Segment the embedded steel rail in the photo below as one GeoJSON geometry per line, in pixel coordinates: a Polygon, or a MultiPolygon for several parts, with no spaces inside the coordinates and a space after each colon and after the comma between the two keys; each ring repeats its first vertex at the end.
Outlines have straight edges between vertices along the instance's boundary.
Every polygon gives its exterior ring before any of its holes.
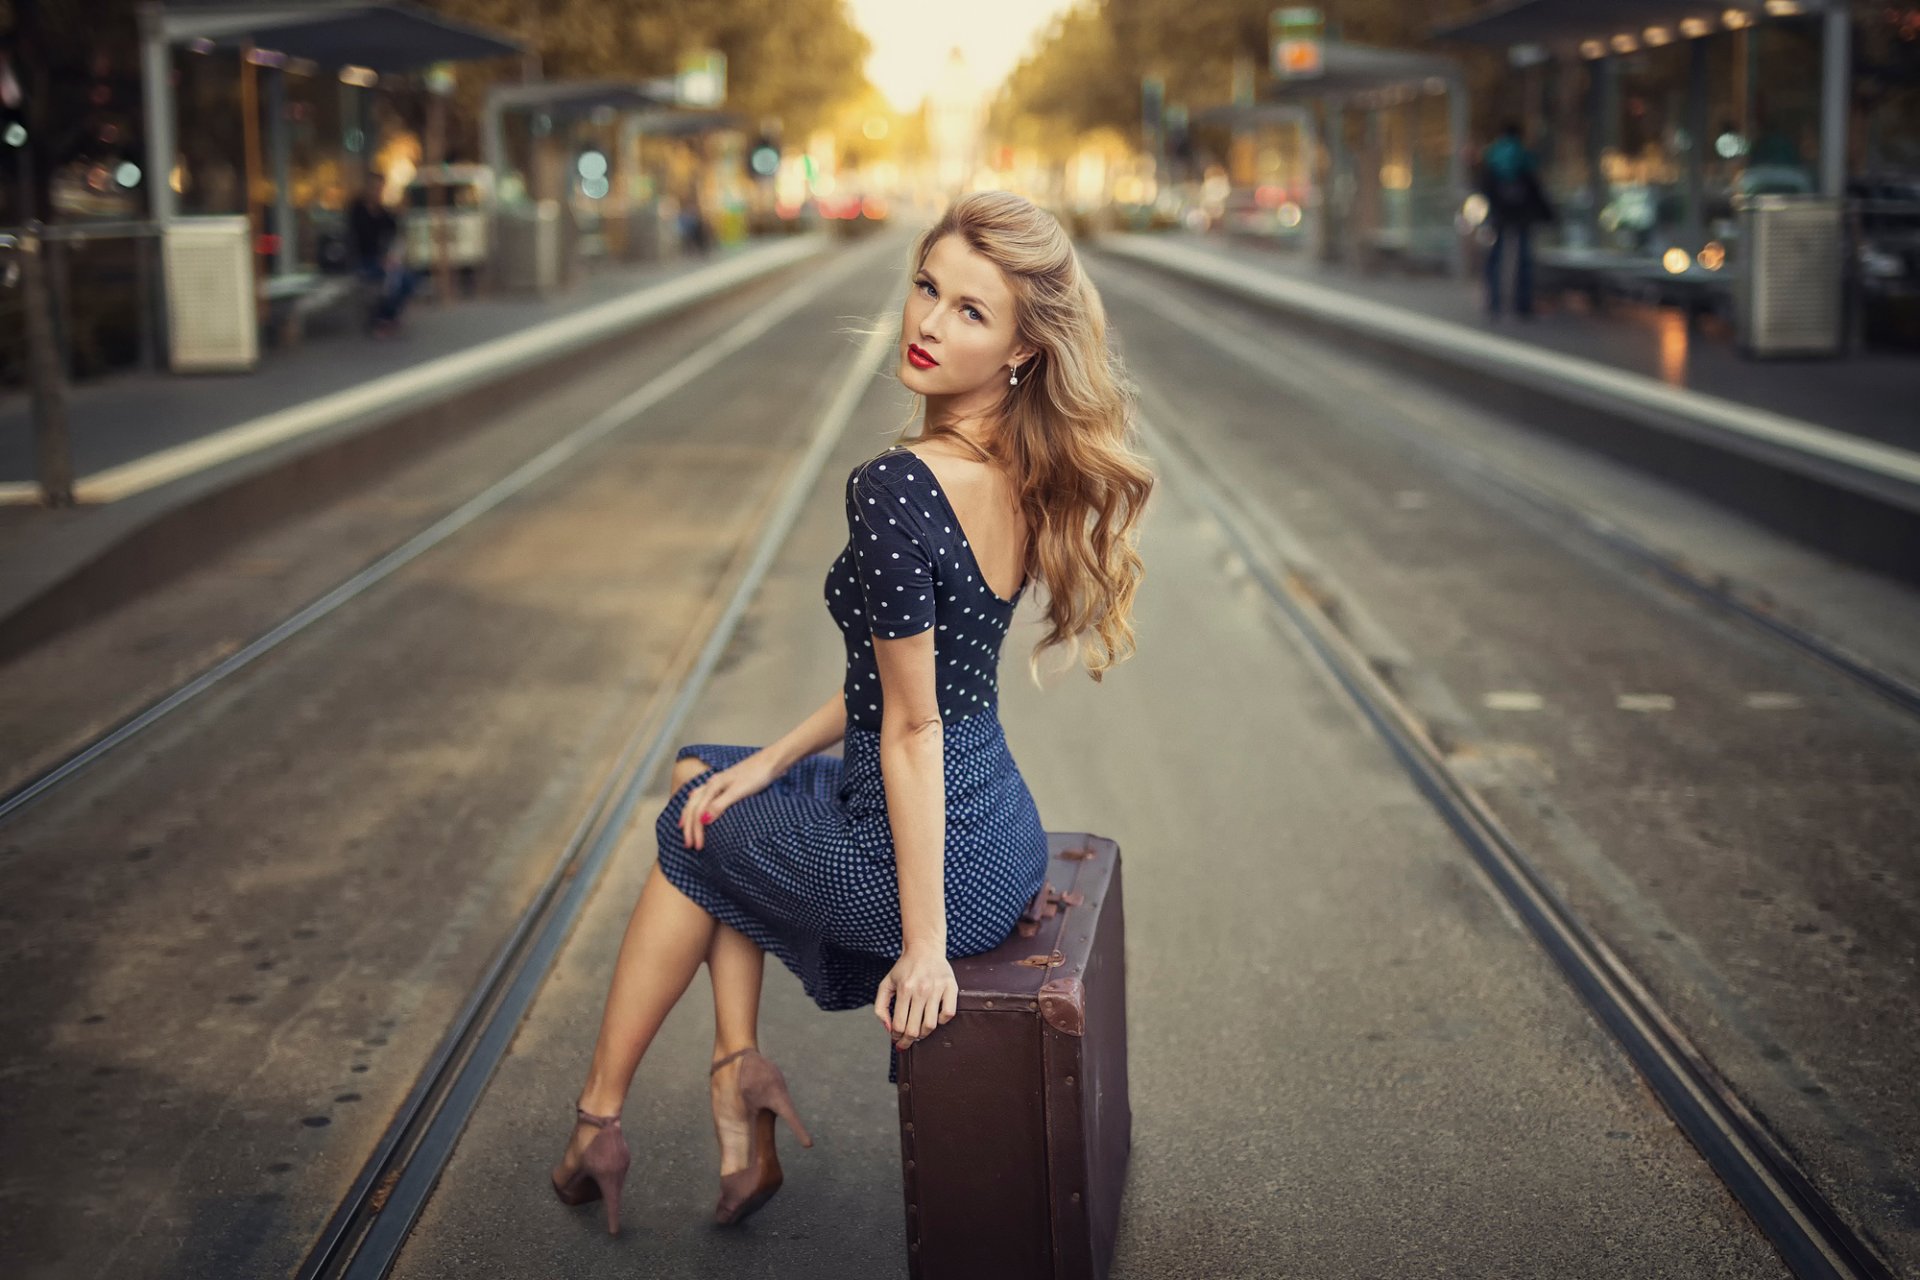
{"type": "Polygon", "coordinates": [[[441,1042],[297,1274],[300,1280],[381,1278],[390,1271],[464,1129],[654,775],[666,758],[674,736],[722,655],[759,584],[785,541],[836,442],[892,341],[881,323],[855,358],[805,450],[791,465],[777,502],[764,514],[757,534],[742,543],[730,591],[716,597],[692,628],[561,854],[441,1042]]]}
{"type": "MultiPolygon", "coordinates": [[[[1729,613],[1911,715],[1920,716],[1920,684],[1880,666],[1827,635],[1780,614],[1729,585],[1724,577],[1694,568],[1673,553],[1577,501],[1525,477],[1478,448],[1436,439],[1389,416],[1367,421],[1451,476],[1481,483],[1650,570],[1700,603],[1729,613]]],[[[1185,305],[1158,294],[1154,303],[1163,318],[1266,375],[1267,364],[1245,345],[1213,326],[1202,324],[1185,305]]],[[[1125,288],[1138,289],[1137,283],[1125,281],[1125,288]]]]}
{"type": "MultiPolygon", "coordinates": [[[[0,822],[84,772],[102,757],[359,596],[465,528],[560,465],[735,353],[816,296],[826,281],[811,275],[746,317],[705,346],[665,370],[434,523],[234,653],[25,782],[0,795],[0,822]]],[[[856,254],[829,271],[827,281],[864,263],[865,259],[856,254]]]]}
{"type": "Polygon", "coordinates": [[[1779,1140],[1760,1122],[1617,954],[1558,897],[1482,798],[1452,772],[1416,716],[1332,621],[1313,593],[1242,514],[1234,489],[1182,443],[1142,421],[1142,432],[1196,502],[1213,517],[1261,590],[1295,629],[1389,747],[1391,752],[1609,1033],[1628,1055],[1654,1094],[1800,1280],[1891,1280],[1893,1274],[1812,1184],[1779,1140]]]}

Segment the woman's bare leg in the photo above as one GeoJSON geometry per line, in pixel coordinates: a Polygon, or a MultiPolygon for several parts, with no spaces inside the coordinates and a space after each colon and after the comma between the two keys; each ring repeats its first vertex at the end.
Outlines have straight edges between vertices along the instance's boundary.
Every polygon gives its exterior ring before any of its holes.
{"type": "MultiPolygon", "coordinates": [[[[764,950],[750,939],[725,923],[717,923],[707,956],[715,1003],[714,1061],[745,1047],[757,1047],[757,1021],[764,971],[764,950]]],[[[721,1149],[721,1175],[747,1168],[750,1152],[749,1123],[738,1094],[737,1080],[741,1062],[737,1060],[711,1074],[710,1089],[716,1135],[721,1149]]]]}
{"type": "MultiPolygon", "coordinates": [[[[578,1100],[581,1107],[597,1114],[616,1114],[622,1108],[635,1071],[656,1033],[708,954],[718,922],[662,874],[657,863],[650,870],[622,941],[587,1080],[578,1100]]],[[[708,766],[691,756],[678,761],[672,775],[674,789],[708,766]]]]}
{"type": "Polygon", "coordinates": [[[727,924],[717,923],[707,956],[715,1003],[715,1059],[745,1047],[757,1047],[757,1024],[764,972],[764,952],[758,944],[727,924]]]}
{"type": "Polygon", "coordinates": [[[717,921],[662,874],[657,864],[651,869],[630,920],[621,946],[588,1076],[578,1101],[584,1109],[599,1114],[619,1113],[638,1065],[665,1018],[684,993],[708,951],[717,921]]]}

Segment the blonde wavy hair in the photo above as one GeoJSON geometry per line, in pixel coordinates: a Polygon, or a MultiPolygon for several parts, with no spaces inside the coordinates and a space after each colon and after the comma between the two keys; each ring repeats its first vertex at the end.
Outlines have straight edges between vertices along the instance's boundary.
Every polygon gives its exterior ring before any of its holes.
{"type": "Polygon", "coordinates": [[[913,243],[906,278],[921,270],[933,245],[954,234],[1000,269],[1013,295],[1016,343],[1035,347],[1014,385],[1003,385],[992,448],[983,448],[954,428],[931,425],[917,438],[906,434],[925,409],[921,396],[894,441],[948,439],[1012,477],[1030,531],[1024,577],[1045,584],[1047,630],[1028,657],[1029,677],[1039,687],[1038,658],[1050,647],[1069,644],[1094,681],[1133,653],[1132,605],[1145,568],[1137,550],[1137,525],[1157,477],[1137,449],[1137,390],[1108,342],[1106,311],[1064,228],[1054,216],[1016,193],[995,190],[969,193],[955,200],[913,243]]]}

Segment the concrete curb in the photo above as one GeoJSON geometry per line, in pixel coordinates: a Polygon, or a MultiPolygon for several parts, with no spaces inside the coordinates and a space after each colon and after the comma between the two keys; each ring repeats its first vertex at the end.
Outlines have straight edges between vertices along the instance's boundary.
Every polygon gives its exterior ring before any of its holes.
{"type": "Polygon", "coordinates": [[[13,552],[29,563],[11,565],[0,589],[0,663],[8,662],[59,633],[98,616],[283,519],[320,507],[505,410],[543,393],[601,359],[633,332],[807,261],[833,247],[826,236],[804,236],[739,256],[523,331],[268,415],[167,452],[85,478],[76,487],[82,500],[105,504],[48,514],[66,526],[13,552]]]}
{"type": "Polygon", "coordinates": [[[1121,234],[1095,240],[1094,249],[1263,306],[1321,337],[1330,329],[1471,401],[1700,493],[1764,525],[1872,570],[1920,583],[1920,454],[1725,399],[1672,387],[1630,372],[1380,303],[1147,236],[1121,234]]]}

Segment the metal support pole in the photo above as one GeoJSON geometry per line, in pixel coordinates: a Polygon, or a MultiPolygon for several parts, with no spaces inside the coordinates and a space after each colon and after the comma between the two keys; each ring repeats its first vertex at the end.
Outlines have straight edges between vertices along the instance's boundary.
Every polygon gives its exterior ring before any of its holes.
{"type": "Polygon", "coordinates": [[[1614,68],[1611,56],[1589,61],[1589,124],[1587,140],[1588,196],[1585,223],[1590,246],[1601,248],[1599,215],[1606,198],[1607,185],[1602,170],[1603,156],[1611,139],[1614,110],[1614,68]]]}
{"type": "Polygon", "coordinates": [[[252,59],[253,43],[248,39],[242,43],[240,63],[243,153],[243,196],[245,213],[249,222],[248,256],[255,283],[255,309],[253,322],[259,325],[266,317],[265,272],[259,271],[257,258],[262,221],[259,208],[254,198],[262,168],[259,133],[259,109],[257,87],[257,68],[252,59]]]}
{"type": "Polygon", "coordinates": [[[161,228],[175,216],[175,199],[171,183],[176,151],[174,101],[170,79],[171,63],[170,48],[163,28],[164,16],[159,3],[144,3],[139,10],[142,50],[148,207],[152,220],[161,228]]]}
{"type": "Polygon", "coordinates": [[[1738,64],[1740,70],[1739,115],[1739,134],[1750,146],[1759,126],[1757,107],[1757,85],[1759,24],[1750,24],[1735,33],[1739,41],[1738,64]]]}
{"type": "Polygon", "coordinates": [[[1448,143],[1447,179],[1449,198],[1447,221],[1450,233],[1449,266],[1454,277],[1463,279],[1468,275],[1469,266],[1466,237],[1459,232],[1455,217],[1466,199],[1468,182],[1467,159],[1465,153],[1469,125],[1467,87],[1458,75],[1448,78],[1446,93],[1448,117],[1447,131],[1448,143]]]}
{"type": "Polygon", "coordinates": [[[1356,235],[1355,266],[1364,273],[1374,273],[1378,268],[1379,235],[1384,225],[1384,201],[1380,173],[1384,160],[1383,124],[1380,106],[1370,102],[1365,108],[1360,175],[1356,185],[1355,231],[1356,235]]]}
{"type": "Polygon", "coordinates": [[[1689,43],[1688,75],[1685,108],[1685,130],[1689,140],[1685,166],[1684,246],[1689,254],[1697,254],[1706,237],[1704,208],[1705,158],[1709,146],[1708,93],[1708,51],[1706,38],[1694,38],[1689,43]]]}
{"type": "Polygon", "coordinates": [[[155,373],[160,369],[159,348],[155,333],[155,267],[156,249],[154,236],[142,233],[133,237],[136,260],[136,303],[138,314],[138,361],[141,368],[155,373]]]}
{"type": "Polygon", "coordinates": [[[72,371],[73,333],[71,267],[71,248],[61,239],[47,240],[43,233],[40,241],[45,269],[44,279],[48,294],[47,316],[50,323],[54,349],[63,377],[72,371]]]}
{"type": "Polygon", "coordinates": [[[1321,130],[1315,107],[1309,104],[1296,118],[1302,167],[1304,171],[1306,198],[1311,202],[1303,245],[1305,259],[1316,265],[1325,258],[1325,246],[1331,230],[1331,211],[1329,207],[1327,184],[1321,169],[1321,130]]]}
{"type": "Polygon", "coordinates": [[[496,189],[506,173],[506,151],[504,131],[504,103],[496,91],[489,91],[483,109],[481,132],[482,153],[484,162],[494,175],[496,189]]]}
{"type": "Polygon", "coordinates": [[[1349,159],[1345,145],[1345,114],[1343,97],[1328,94],[1323,100],[1326,122],[1325,134],[1328,156],[1326,183],[1321,202],[1323,214],[1331,219],[1321,247],[1322,261],[1335,262],[1346,258],[1345,246],[1351,185],[1348,175],[1349,159]]]}
{"type": "Polygon", "coordinates": [[[74,505],[72,464],[65,401],[65,377],[51,329],[51,301],[48,289],[41,224],[33,222],[26,227],[17,244],[23,268],[25,318],[37,476],[44,504],[55,508],[74,505]]]}
{"type": "Polygon", "coordinates": [[[283,67],[266,68],[269,165],[275,190],[273,227],[277,242],[273,266],[275,276],[295,271],[298,262],[297,239],[290,189],[290,156],[286,96],[286,72],[283,67]]]}
{"type": "Polygon", "coordinates": [[[449,205],[447,184],[444,180],[446,124],[446,99],[443,93],[433,92],[429,100],[423,173],[442,178],[428,185],[433,280],[436,305],[445,306],[452,302],[452,291],[448,241],[452,211],[449,205]]]}
{"type": "Polygon", "coordinates": [[[1844,196],[1847,170],[1848,117],[1851,86],[1851,7],[1844,4],[1830,4],[1823,17],[1823,56],[1820,119],[1820,191],[1823,196],[1838,199],[1844,196]]]}

